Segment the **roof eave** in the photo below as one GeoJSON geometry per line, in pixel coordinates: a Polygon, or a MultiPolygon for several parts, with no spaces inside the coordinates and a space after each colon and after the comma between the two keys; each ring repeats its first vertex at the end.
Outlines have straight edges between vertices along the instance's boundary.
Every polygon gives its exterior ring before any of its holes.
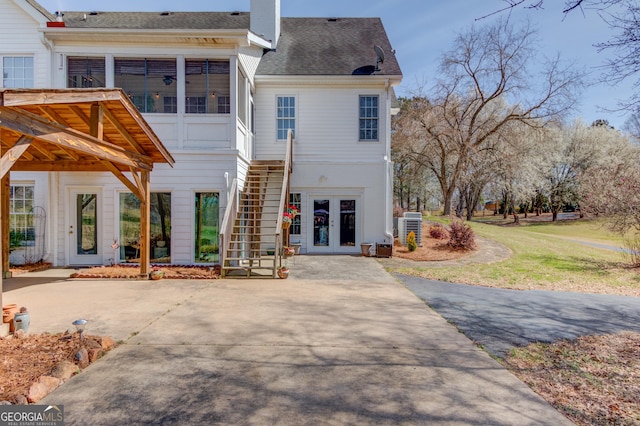
{"type": "Polygon", "coordinates": [[[279,83],[295,85],[295,84],[316,85],[358,85],[363,84],[368,85],[375,84],[395,86],[400,84],[402,80],[402,75],[389,75],[377,74],[362,76],[364,75],[272,75],[256,74],[255,79],[257,83],[279,83]]]}
{"type": "Polygon", "coordinates": [[[252,41],[251,35],[248,30],[240,29],[219,30],[201,29],[136,29],[114,28],[81,28],[59,27],[49,27],[40,29],[45,35],[49,39],[53,41],[72,41],[93,40],[97,36],[101,38],[106,37],[113,41],[130,41],[134,39],[137,41],[144,41],[148,42],[152,41],[163,42],[168,40],[173,41],[184,39],[212,39],[227,40],[234,44],[245,45],[252,41]]]}

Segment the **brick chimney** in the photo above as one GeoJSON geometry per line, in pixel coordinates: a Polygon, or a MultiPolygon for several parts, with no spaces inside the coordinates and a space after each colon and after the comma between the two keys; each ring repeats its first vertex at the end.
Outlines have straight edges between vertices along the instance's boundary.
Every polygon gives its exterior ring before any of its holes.
{"type": "Polygon", "coordinates": [[[280,4],[280,0],[251,0],[250,7],[250,30],[265,39],[271,41],[271,48],[275,50],[280,33],[280,21],[281,15],[280,4]]]}

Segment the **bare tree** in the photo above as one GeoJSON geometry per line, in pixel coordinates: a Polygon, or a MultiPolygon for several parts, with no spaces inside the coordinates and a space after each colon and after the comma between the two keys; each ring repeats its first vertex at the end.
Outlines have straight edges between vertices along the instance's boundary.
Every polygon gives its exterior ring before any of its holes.
{"type": "MultiPolygon", "coordinates": [[[[614,34],[610,39],[596,44],[597,51],[610,51],[611,55],[604,63],[604,72],[601,81],[610,84],[616,84],[628,79],[637,77],[640,70],[640,6],[637,0],[565,0],[562,13],[567,14],[579,11],[586,13],[590,11],[599,15],[608,25],[614,34]]],[[[544,0],[531,1],[527,0],[502,0],[506,5],[477,19],[483,19],[489,16],[512,10],[520,7],[532,9],[540,9],[545,5],[544,0]]],[[[621,110],[633,111],[640,107],[640,78],[634,82],[635,91],[625,100],[618,102],[621,110]]]]}
{"type": "Polygon", "coordinates": [[[471,159],[490,144],[491,139],[497,135],[504,126],[516,122],[532,126],[541,125],[564,114],[574,103],[583,75],[561,62],[558,56],[548,60],[539,57],[533,47],[536,41],[536,32],[528,24],[518,27],[501,20],[493,24],[478,28],[474,27],[458,35],[451,50],[444,54],[441,61],[438,81],[430,96],[418,98],[413,105],[415,138],[411,149],[415,159],[430,169],[436,177],[442,190],[445,216],[451,213],[453,195],[470,165],[471,159]],[[539,76],[532,75],[529,70],[543,62],[545,66],[539,76]]]}

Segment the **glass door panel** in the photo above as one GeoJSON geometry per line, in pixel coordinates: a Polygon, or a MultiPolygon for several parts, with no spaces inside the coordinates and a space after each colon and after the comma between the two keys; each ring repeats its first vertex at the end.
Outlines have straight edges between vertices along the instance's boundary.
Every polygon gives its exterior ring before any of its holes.
{"type": "Polygon", "coordinates": [[[330,200],[326,199],[313,201],[314,210],[313,223],[313,245],[316,247],[330,247],[331,238],[329,233],[330,217],[330,200]]]}
{"type": "Polygon", "coordinates": [[[94,265],[103,263],[102,252],[100,247],[101,241],[100,235],[101,231],[101,199],[99,190],[94,191],[83,189],[69,191],[69,201],[70,205],[68,210],[69,214],[67,223],[68,229],[68,242],[69,252],[68,265],[94,265]]]}
{"type": "Polygon", "coordinates": [[[352,199],[340,199],[340,221],[339,225],[340,243],[340,247],[352,247],[356,245],[356,200],[352,199]]]}
{"type": "Polygon", "coordinates": [[[97,194],[91,193],[89,194],[76,194],[76,207],[77,211],[76,218],[76,255],[96,255],[98,250],[97,243],[97,194]]]}

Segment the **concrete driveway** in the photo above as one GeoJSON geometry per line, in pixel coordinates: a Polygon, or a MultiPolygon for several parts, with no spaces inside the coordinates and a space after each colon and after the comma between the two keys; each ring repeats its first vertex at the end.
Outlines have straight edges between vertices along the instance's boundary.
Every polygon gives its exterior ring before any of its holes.
{"type": "Polygon", "coordinates": [[[32,314],[32,331],[62,331],[78,316],[89,318],[88,333],[107,334],[124,343],[40,402],[64,405],[66,424],[88,425],[161,424],[276,424],[291,425],[394,424],[563,425],[572,424],[388,274],[375,259],[349,256],[296,256],[289,264],[292,271],[288,280],[256,279],[231,279],[212,281],[158,281],[60,280],[48,283],[17,285],[16,278],[6,281],[6,302],[28,306],[32,314]]]}

